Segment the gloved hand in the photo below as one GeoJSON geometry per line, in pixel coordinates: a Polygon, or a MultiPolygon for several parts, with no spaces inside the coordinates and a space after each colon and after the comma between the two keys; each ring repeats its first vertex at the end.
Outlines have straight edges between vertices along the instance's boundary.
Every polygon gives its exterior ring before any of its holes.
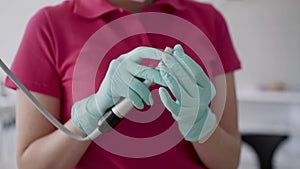
{"type": "Polygon", "coordinates": [[[153,100],[151,94],[147,86],[141,81],[136,78],[146,79],[150,81],[162,85],[166,85],[160,74],[158,70],[138,64],[141,60],[145,58],[157,60],[161,60],[162,58],[163,52],[157,49],[152,48],[148,47],[138,47],[128,53],[122,55],[118,58],[112,61],[111,62],[105,77],[96,93],[82,100],[75,103],[72,108],[72,120],[76,127],[87,134],[91,132],[97,127],[97,123],[100,118],[107,110],[118,102],[121,97],[129,98],[132,103],[136,108],[141,109],[144,107],[143,101],[148,105],[153,105],[153,100]]]}
{"type": "Polygon", "coordinates": [[[191,141],[198,141],[209,133],[214,127],[216,123],[216,118],[209,108],[209,104],[215,95],[216,92],[214,86],[208,78],[200,66],[184,53],[183,49],[180,45],[176,45],[173,50],[174,58],[170,55],[165,54],[162,60],[164,64],[160,65],[160,72],[168,87],[177,101],[174,101],[166,89],[162,87],[158,90],[162,101],[165,107],[172,113],[172,117],[178,122],[179,129],[186,140],[191,141]]]}

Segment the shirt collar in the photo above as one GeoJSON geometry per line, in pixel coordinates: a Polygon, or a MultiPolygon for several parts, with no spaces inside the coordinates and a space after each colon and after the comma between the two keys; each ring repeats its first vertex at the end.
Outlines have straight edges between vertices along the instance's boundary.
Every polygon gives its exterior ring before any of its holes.
{"type": "MultiPolygon", "coordinates": [[[[73,12],[78,15],[87,18],[91,18],[89,19],[95,18],[112,11],[114,10],[121,9],[112,5],[106,0],[74,0],[74,5],[73,12]]],[[[186,7],[182,1],[183,0],[155,0],[153,4],[151,5],[156,6],[170,6],[178,10],[182,10],[186,7]]]]}

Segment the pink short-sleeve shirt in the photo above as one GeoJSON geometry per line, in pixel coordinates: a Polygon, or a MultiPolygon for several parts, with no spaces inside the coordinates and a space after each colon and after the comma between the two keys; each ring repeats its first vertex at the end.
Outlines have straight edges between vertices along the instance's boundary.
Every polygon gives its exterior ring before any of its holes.
{"type": "MultiPolygon", "coordinates": [[[[38,11],[31,19],[28,24],[24,35],[11,69],[29,90],[56,97],[61,100],[61,112],[62,122],[68,121],[71,116],[71,108],[74,102],[72,91],[74,66],[82,48],[90,37],[100,28],[106,24],[116,19],[129,14],[128,12],[113,6],[105,0],[68,0],[58,5],[44,8],[38,11]]],[[[192,1],[184,0],[156,0],[151,6],[143,9],[142,12],[163,12],[178,16],[192,23],[202,30],[209,39],[218,53],[226,74],[240,68],[240,63],[232,44],[229,33],[224,19],[221,14],[210,5],[192,1]]],[[[192,143],[182,140],[171,149],[158,155],[145,158],[130,158],[117,155],[109,152],[103,149],[96,144],[92,143],[76,167],[82,169],[105,168],[113,169],[122,168],[147,168],[151,169],[156,168],[179,168],[200,169],[205,167],[201,162],[193,148],[192,143]]],[[[138,46],[148,46],[163,49],[167,46],[172,47],[181,41],[165,36],[154,34],[140,34],[128,38],[115,45],[105,56],[107,64],[101,65],[101,69],[98,70],[95,82],[95,89],[97,89],[105,75],[109,62],[124,53],[126,53],[138,46]]],[[[135,123],[128,120],[123,120],[118,127],[122,132],[135,137],[149,137],[165,130],[174,122],[169,112],[165,111],[158,119],[152,122],[145,124],[135,123]]],[[[16,87],[11,80],[7,79],[5,85],[16,90],[16,87]]],[[[183,44],[187,54],[194,56],[195,54],[188,47],[183,44]]],[[[87,96],[93,93],[86,93],[87,96]]]]}

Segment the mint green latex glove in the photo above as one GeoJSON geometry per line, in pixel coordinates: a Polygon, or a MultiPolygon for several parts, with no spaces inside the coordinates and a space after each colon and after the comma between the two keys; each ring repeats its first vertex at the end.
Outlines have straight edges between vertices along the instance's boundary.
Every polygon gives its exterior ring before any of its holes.
{"type": "Polygon", "coordinates": [[[153,105],[153,100],[151,94],[147,86],[136,78],[146,79],[150,81],[162,85],[166,85],[160,74],[158,70],[138,64],[141,60],[145,58],[157,60],[161,60],[162,58],[163,52],[159,50],[153,48],[147,47],[138,47],[128,53],[122,55],[110,63],[108,70],[105,77],[96,93],[80,101],[75,103],[72,108],[72,120],[76,127],[87,134],[91,132],[97,127],[97,123],[100,118],[107,110],[118,102],[122,98],[128,98],[136,108],[141,109],[144,107],[143,101],[148,105],[153,105]]]}
{"type": "Polygon", "coordinates": [[[170,95],[166,89],[162,87],[158,90],[162,101],[165,107],[171,112],[173,117],[178,123],[179,129],[186,140],[191,141],[197,141],[204,137],[213,130],[216,123],[216,118],[209,108],[209,104],[215,95],[215,89],[213,85],[200,66],[195,62],[187,55],[184,52],[180,45],[176,45],[173,50],[174,57],[166,54],[163,58],[163,62],[164,64],[160,66],[160,72],[168,87],[176,99],[176,101],[173,100],[170,95]]]}

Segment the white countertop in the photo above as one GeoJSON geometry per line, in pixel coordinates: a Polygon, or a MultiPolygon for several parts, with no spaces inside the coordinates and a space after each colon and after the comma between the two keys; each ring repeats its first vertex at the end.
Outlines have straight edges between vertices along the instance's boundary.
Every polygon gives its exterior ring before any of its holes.
{"type": "Polygon", "coordinates": [[[239,101],[246,102],[258,102],[277,103],[285,103],[296,104],[300,104],[300,92],[284,91],[269,91],[249,90],[238,90],[237,93],[237,97],[239,101]]]}

